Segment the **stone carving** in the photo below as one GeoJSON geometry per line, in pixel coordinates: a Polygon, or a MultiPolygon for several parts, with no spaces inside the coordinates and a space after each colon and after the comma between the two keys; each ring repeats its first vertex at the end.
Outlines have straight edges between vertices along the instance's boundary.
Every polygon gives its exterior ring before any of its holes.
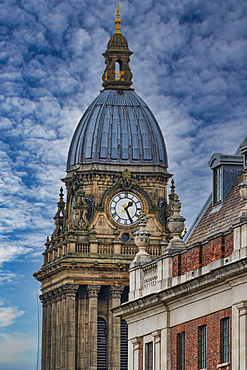
{"type": "Polygon", "coordinates": [[[93,285],[89,284],[91,285],[87,285],[87,289],[88,297],[91,298],[97,298],[101,287],[100,285],[93,285]]]}
{"type": "Polygon", "coordinates": [[[240,213],[241,213],[240,216],[244,216],[247,217],[247,167],[246,165],[243,171],[243,182],[242,182],[238,185],[240,190],[240,195],[242,199],[244,204],[240,213]]]}
{"type": "Polygon", "coordinates": [[[124,289],[124,286],[115,285],[111,285],[109,288],[109,295],[110,293],[111,297],[116,298],[121,298],[122,293],[124,289]]]}
{"type": "Polygon", "coordinates": [[[151,233],[145,229],[147,222],[147,218],[144,212],[142,210],[140,213],[140,218],[139,216],[138,223],[140,227],[141,228],[132,234],[135,236],[135,244],[138,246],[139,250],[130,266],[130,268],[147,263],[152,261],[151,257],[149,255],[146,251],[146,247],[149,245],[151,233]]]}
{"type": "MultiPolygon", "coordinates": [[[[168,221],[167,225],[170,232],[172,233],[173,237],[170,241],[168,246],[168,250],[172,248],[173,249],[180,249],[185,247],[181,234],[184,229],[184,223],[186,220],[184,217],[179,214],[181,209],[181,203],[178,198],[177,193],[176,195],[173,187],[173,192],[171,195],[169,205],[170,209],[169,209],[172,214],[167,220],[168,221]]],[[[174,181],[172,185],[174,186],[174,181]]]]}
{"type": "Polygon", "coordinates": [[[58,203],[57,204],[58,208],[54,218],[55,229],[52,235],[53,235],[53,237],[59,236],[62,233],[63,229],[64,216],[65,212],[64,211],[65,207],[65,203],[63,199],[64,195],[63,192],[63,188],[61,187],[59,196],[60,198],[58,203]]]}
{"type": "Polygon", "coordinates": [[[78,190],[76,191],[75,202],[73,206],[74,216],[74,220],[73,218],[72,224],[74,228],[87,228],[87,227],[89,223],[87,217],[88,210],[87,209],[88,207],[87,202],[85,198],[85,193],[83,189],[83,185],[81,180],[79,184],[78,190]]]}
{"type": "Polygon", "coordinates": [[[132,176],[131,172],[126,168],[124,172],[123,170],[121,177],[117,176],[115,179],[115,182],[121,186],[124,190],[131,190],[133,186],[137,185],[137,183],[136,176],[132,176]]]}

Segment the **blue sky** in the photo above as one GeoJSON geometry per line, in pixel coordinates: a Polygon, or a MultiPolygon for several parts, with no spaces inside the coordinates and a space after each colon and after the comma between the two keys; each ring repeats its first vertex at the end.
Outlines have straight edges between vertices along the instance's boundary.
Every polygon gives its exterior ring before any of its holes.
{"type": "MultiPolygon", "coordinates": [[[[104,68],[104,59],[101,54],[114,30],[116,1],[82,0],[55,1],[51,0],[6,0],[0,4],[0,221],[0,370],[32,370],[36,368],[37,356],[37,330],[38,326],[37,303],[38,283],[32,278],[32,273],[41,267],[45,238],[53,232],[53,219],[60,186],[60,178],[64,177],[68,147],[75,128],[84,111],[101,89],[101,78],[104,68]]],[[[134,52],[130,64],[134,77],[134,86],[137,92],[149,106],[155,115],[163,131],[167,147],[170,173],[174,173],[178,193],[182,202],[182,215],[187,218],[188,228],[211,190],[211,174],[207,163],[213,153],[234,154],[247,132],[246,92],[247,88],[247,2],[243,0],[138,0],[121,0],[120,5],[122,31],[129,43],[130,50],[134,52]]]]}

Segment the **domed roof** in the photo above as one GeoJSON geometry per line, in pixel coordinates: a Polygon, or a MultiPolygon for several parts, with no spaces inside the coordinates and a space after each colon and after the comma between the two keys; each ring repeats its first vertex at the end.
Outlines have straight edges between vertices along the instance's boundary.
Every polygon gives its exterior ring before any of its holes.
{"type": "Polygon", "coordinates": [[[114,33],[112,37],[110,39],[107,45],[107,49],[113,50],[118,49],[128,49],[128,43],[125,37],[120,33],[119,34],[115,33],[114,33]]]}
{"type": "Polygon", "coordinates": [[[151,164],[167,166],[167,156],[165,144],[163,136],[158,124],[153,114],[143,100],[133,90],[108,90],[106,89],[96,98],[88,108],[81,119],[77,127],[72,140],[69,151],[67,165],[67,170],[71,170],[81,164],[86,163],[108,163],[131,164],[151,164]]]}

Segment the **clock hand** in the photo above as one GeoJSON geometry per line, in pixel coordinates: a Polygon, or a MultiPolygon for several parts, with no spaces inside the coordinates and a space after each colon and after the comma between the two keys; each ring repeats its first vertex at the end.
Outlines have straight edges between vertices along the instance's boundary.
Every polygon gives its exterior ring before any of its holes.
{"type": "Polygon", "coordinates": [[[128,211],[128,206],[124,208],[129,219],[132,225],[133,222],[128,211]]]}
{"type": "Polygon", "coordinates": [[[129,201],[127,207],[124,208],[126,209],[130,207],[133,206],[133,202],[131,201],[129,201]]]}

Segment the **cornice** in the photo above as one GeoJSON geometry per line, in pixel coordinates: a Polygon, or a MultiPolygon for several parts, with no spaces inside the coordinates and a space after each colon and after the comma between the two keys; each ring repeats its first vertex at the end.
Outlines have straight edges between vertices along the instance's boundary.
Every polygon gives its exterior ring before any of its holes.
{"type": "Polygon", "coordinates": [[[198,276],[191,280],[166,289],[159,292],[149,294],[131,301],[127,302],[122,305],[111,310],[115,316],[128,316],[133,314],[145,308],[150,308],[153,306],[161,303],[166,306],[177,300],[194,293],[199,290],[203,291],[210,288],[220,284],[227,283],[232,279],[235,279],[243,274],[247,272],[247,257],[237,261],[221,267],[217,269],[203,275],[198,276]]]}

